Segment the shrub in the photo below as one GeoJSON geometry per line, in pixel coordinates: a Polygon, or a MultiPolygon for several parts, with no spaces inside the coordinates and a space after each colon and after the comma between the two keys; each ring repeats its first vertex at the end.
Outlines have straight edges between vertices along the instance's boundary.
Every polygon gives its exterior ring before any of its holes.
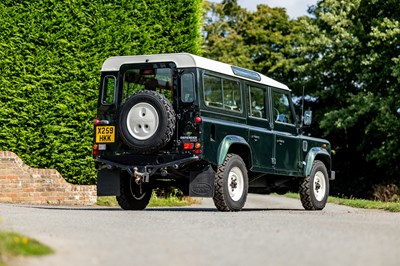
{"type": "Polygon", "coordinates": [[[393,184],[388,184],[390,185],[374,185],[373,187],[373,191],[374,189],[373,195],[375,199],[384,202],[400,202],[400,191],[397,185],[393,184]]]}
{"type": "Polygon", "coordinates": [[[67,0],[63,1],[49,0],[1,0],[0,5],[0,84],[0,150],[9,150],[15,152],[30,166],[44,168],[56,168],[68,182],[84,184],[94,183],[96,178],[94,166],[91,155],[92,137],[92,123],[96,110],[98,81],[102,62],[109,56],[159,53],[182,52],[199,53],[201,46],[200,28],[202,15],[201,0],[130,1],[102,0],[67,0]]]}

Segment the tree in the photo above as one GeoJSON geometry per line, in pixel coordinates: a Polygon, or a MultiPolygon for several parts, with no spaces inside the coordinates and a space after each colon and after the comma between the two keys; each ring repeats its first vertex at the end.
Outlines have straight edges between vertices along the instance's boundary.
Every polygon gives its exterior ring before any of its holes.
{"type": "Polygon", "coordinates": [[[256,12],[249,12],[238,5],[236,0],[226,0],[219,4],[210,4],[206,15],[204,49],[204,54],[212,58],[258,71],[289,85],[295,95],[302,95],[302,89],[306,94],[306,108],[312,108],[314,125],[309,131],[314,135],[325,137],[331,141],[335,153],[333,160],[338,180],[333,183],[333,192],[366,197],[372,195],[372,185],[378,183],[399,182],[400,170],[400,120],[396,113],[400,103],[399,89],[400,77],[400,7],[396,0],[322,0],[308,10],[311,16],[306,16],[293,20],[289,20],[283,9],[259,5],[256,12]]]}
{"type": "Polygon", "coordinates": [[[307,45],[301,46],[301,55],[297,62],[296,72],[299,73],[300,79],[305,81],[306,91],[316,97],[317,101],[313,103],[321,127],[334,146],[336,153],[335,160],[339,178],[340,190],[343,194],[345,187],[350,187],[346,193],[363,196],[367,195],[373,183],[398,182],[400,171],[399,161],[400,155],[400,122],[396,114],[396,110],[400,103],[399,89],[400,51],[400,8],[396,1],[338,0],[323,0],[309,10],[316,18],[301,18],[307,45]]]}
{"type": "Polygon", "coordinates": [[[220,3],[209,3],[207,11],[205,15],[204,36],[204,55],[210,58],[257,71],[288,84],[293,79],[291,63],[291,59],[293,55],[292,47],[299,42],[298,35],[299,25],[297,21],[289,20],[288,16],[283,8],[271,8],[266,5],[258,5],[256,12],[250,12],[242,8],[238,5],[237,0],[225,0],[220,3]]]}

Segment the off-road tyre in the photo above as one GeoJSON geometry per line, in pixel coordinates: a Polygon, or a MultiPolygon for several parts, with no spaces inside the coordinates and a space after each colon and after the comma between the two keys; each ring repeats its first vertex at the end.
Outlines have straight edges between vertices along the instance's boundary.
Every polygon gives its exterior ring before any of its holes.
{"type": "Polygon", "coordinates": [[[127,175],[121,176],[120,185],[120,196],[116,197],[118,203],[122,209],[127,210],[141,210],[145,209],[149,202],[151,197],[152,191],[151,187],[149,183],[142,183],[141,187],[135,182],[135,178],[127,175]]]}
{"type": "Polygon", "coordinates": [[[119,127],[121,139],[129,148],[138,153],[147,154],[153,153],[166,145],[170,141],[175,129],[176,120],[174,108],[169,101],[162,95],[154,91],[146,90],[135,92],[131,97],[129,97],[121,109],[119,117],[119,127]]]}
{"type": "Polygon", "coordinates": [[[243,207],[247,199],[248,189],[248,178],[247,169],[245,164],[241,157],[235,154],[231,153],[227,155],[223,164],[218,166],[215,178],[214,189],[214,193],[213,200],[216,207],[219,211],[240,211],[243,207]]]}
{"type": "Polygon", "coordinates": [[[327,170],[325,165],[319,160],[315,160],[313,164],[312,169],[310,175],[305,177],[301,183],[299,191],[302,204],[305,210],[322,210],[326,205],[329,193],[329,182],[327,170]]]}

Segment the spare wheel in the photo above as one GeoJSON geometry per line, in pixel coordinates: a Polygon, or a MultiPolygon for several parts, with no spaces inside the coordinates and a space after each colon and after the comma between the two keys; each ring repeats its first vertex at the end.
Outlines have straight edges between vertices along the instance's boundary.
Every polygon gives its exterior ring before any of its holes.
{"type": "Polygon", "coordinates": [[[170,140],[174,132],[176,119],[175,117],[175,113],[172,106],[164,96],[156,92],[147,90],[143,90],[135,93],[126,101],[121,110],[119,122],[121,137],[125,144],[135,151],[142,153],[153,153],[166,145],[170,140]]]}

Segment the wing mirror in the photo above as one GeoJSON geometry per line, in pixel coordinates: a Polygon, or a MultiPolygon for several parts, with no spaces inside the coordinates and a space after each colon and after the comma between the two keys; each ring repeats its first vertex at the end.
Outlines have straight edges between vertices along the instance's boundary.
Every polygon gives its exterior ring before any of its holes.
{"type": "Polygon", "coordinates": [[[303,121],[303,125],[306,126],[310,126],[312,121],[312,111],[310,110],[308,110],[304,112],[303,121]]]}

